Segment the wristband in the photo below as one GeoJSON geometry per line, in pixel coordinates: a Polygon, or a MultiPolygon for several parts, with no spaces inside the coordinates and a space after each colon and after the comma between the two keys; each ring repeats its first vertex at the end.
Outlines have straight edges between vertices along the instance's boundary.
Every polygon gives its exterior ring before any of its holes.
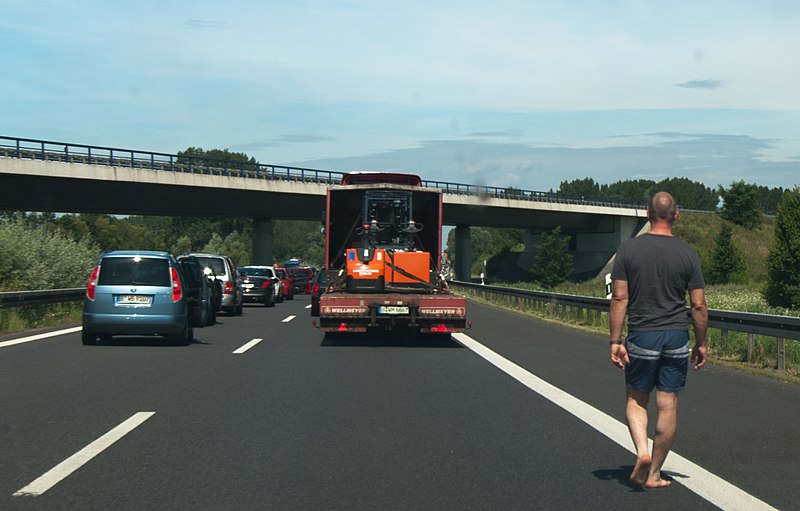
{"type": "Polygon", "coordinates": [[[611,345],[621,345],[625,342],[622,340],[612,340],[608,343],[611,345]]]}

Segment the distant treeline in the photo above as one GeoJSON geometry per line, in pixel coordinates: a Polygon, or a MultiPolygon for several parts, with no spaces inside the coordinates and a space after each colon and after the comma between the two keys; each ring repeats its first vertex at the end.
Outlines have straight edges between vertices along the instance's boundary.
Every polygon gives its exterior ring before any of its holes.
{"type": "MultiPolygon", "coordinates": [[[[682,209],[709,211],[716,211],[720,205],[721,198],[725,190],[721,185],[718,189],[709,188],[701,183],[692,181],[686,178],[670,178],[658,182],[644,179],[619,181],[611,184],[600,184],[590,178],[561,182],[557,193],[570,197],[579,197],[590,199],[646,204],[651,196],[658,191],[667,191],[674,196],[682,209]]],[[[781,187],[773,188],[753,184],[745,186],[751,187],[758,193],[760,208],[764,213],[771,214],[777,210],[787,191],[781,187]]]]}

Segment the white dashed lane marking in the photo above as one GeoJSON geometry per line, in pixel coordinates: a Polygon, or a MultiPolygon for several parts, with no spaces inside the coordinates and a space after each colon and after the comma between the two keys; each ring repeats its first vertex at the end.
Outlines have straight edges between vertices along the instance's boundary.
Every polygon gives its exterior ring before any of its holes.
{"type": "Polygon", "coordinates": [[[78,469],[154,415],[156,412],[138,412],[102,436],[56,466],[23,488],[14,493],[13,496],[37,496],[41,495],[78,469]]]}
{"type": "Polygon", "coordinates": [[[236,350],[231,353],[236,354],[242,354],[244,353],[259,343],[264,339],[260,338],[255,338],[242,346],[236,350]]]}

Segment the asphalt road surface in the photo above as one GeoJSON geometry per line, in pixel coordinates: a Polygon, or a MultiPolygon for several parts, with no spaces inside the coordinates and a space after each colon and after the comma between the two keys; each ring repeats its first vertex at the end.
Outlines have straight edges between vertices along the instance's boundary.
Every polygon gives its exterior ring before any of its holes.
{"type": "Polygon", "coordinates": [[[609,362],[607,339],[470,302],[469,317],[475,327],[466,334],[432,340],[387,335],[326,338],[312,326],[306,294],[272,308],[248,305],[242,317],[221,317],[214,327],[196,330],[196,342],[188,346],[169,345],[156,338],[118,338],[101,346],[82,346],[79,330],[21,343],[8,342],[25,336],[0,338],[0,510],[281,510],[285,509],[400,510],[590,509],[595,510],[800,509],[800,427],[800,387],[713,366],[690,374],[687,391],[680,396],[678,440],[665,468],[676,482],[669,489],[645,490],[627,482],[634,459],[624,423],[624,375],[609,362]]]}

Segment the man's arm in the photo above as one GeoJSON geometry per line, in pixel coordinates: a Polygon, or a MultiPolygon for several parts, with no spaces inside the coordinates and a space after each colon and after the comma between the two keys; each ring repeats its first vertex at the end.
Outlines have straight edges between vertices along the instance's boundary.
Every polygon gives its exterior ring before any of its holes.
{"type": "Polygon", "coordinates": [[[612,295],[609,313],[610,340],[612,343],[610,346],[612,363],[623,369],[629,362],[629,359],[626,347],[622,342],[622,332],[628,304],[628,282],[623,280],[614,280],[612,287],[612,295]],[[613,344],[618,341],[620,344],[613,344]]]}
{"type": "Polygon", "coordinates": [[[691,316],[695,338],[695,344],[692,351],[691,360],[697,360],[693,368],[698,369],[706,363],[707,350],[706,346],[707,340],[708,318],[708,309],[703,288],[693,289],[689,291],[691,306],[691,316]]]}

